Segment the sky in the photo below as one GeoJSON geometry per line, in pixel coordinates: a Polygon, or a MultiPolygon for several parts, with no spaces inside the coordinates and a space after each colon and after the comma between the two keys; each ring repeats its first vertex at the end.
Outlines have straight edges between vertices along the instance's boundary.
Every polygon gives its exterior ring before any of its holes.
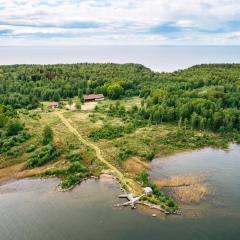
{"type": "Polygon", "coordinates": [[[0,0],[0,46],[11,45],[236,45],[240,44],[240,0],[77,0],[0,0]]]}

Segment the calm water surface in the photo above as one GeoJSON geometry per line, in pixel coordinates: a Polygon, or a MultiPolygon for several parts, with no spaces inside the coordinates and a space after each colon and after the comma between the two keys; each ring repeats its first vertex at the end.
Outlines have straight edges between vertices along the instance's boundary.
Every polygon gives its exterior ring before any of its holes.
{"type": "Polygon", "coordinates": [[[21,46],[3,47],[0,47],[0,64],[43,64],[66,63],[74,63],[87,62],[91,63],[95,62],[104,63],[108,62],[121,63],[140,63],[156,71],[172,71],[189,67],[193,65],[205,63],[240,63],[240,46],[161,46],[53,46],[25,47],[21,46]]]}
{"type": "Polygon", "coordinates": [[[204,173],[208,184],[214,191],[214,195],[210,196],[208,200],[197,205],[188,206],[192,211],[201,212],[196,216],[190,217],[185,214],[181,217],[163,216],[159,213],[157,218],[152,218],[150,213],[139,209],[134,211],[128,208],[113,208],[114,204],[119,202],[117,196],[120,192],[119,187],[116,183],[109,181],[102,181],[88,180],[70,192],[62,193],[57,192],[55,188],[58,182],[56,179],[42,180],[27,179],[8,183],[0,187],[0,240],[27,240],[31,239],[38,240],[75,240],[79,239],[88,240],[136,239],[140,240],[153,239],[207,239],[211,240],[232,239],[239,239],[240,231],[240,145],[231,145],[229,151],[207,148],[202,150],[179,154],[165,158],[155,159],[152,163],[153,169],[150,177],[158,179],[173,175],[200,174],[204,173]]]}

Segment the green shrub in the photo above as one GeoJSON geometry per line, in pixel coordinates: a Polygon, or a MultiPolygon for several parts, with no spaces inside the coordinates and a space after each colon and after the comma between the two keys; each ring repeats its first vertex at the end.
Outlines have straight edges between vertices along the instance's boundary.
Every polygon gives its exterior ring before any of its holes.
{"type": "Polygon", "coordinates": [[[76,162],[77,160],[77,162],[82,161],[83,158],[79,152],[74,152],[69,154],[68,154],[66,158],[70,161],[72,162],[76,162]]]}
{"type": "Polygon", "coordinates": [[[79,162],[75,162],[71,164],[68,169],[68,173],[73,174],[79,172],[86,173],[88,171],[87,168],[80,163],[79,162]]]}
{"type": "Polygon", "coordinates": [[[12,120],[10,121],[9,121],[6,127],[6,135],[8,136],[12,136],[16,135],[21,131],[23,130],[23,126],[22,123],[21,123],[17,120],[12,120]]]}
{"type": "Polygon", "coordinates": [[[145,171],[143,171],[137,176],[137,180],[143,184],[145,186],[149,184],[149,176],[148,172],[144,170],[145,171]]]}
{"type": "Polygon", "coordinates": [[[43,147],[34,152],[32,156],[28,159],[27,163],[27,167],[30,168],[41,166],[53,160],[58,156],[59,156],[59,152],[54,146],[50,145],[47,145],[43,147]]]}
{"type": "Polygon", "coordinates": [[[41,174],[39,175],[42,177],[57,176],[57,177],[64,176],[68,173],[67,172],[65,169],[61,169],[61,168],[59,169],[52,169],[48,170],[41,174]]]}
{"type": "Polygon", "coordinates": [[[0,153],[6,152],[10,150],[12,147],[17,146],[22,143],[26,141],[30,138],[30,137],[31,136],[24,132],[21,132],[17,134],[19,135],[9,136],[1,136],[0,139],[0,153]]]}
{"type": "Polygon", "coordinates": [[[124,132],[128,134],[133,132],[135,129],[134,125],[131,123],[127,123],[124,127],[124,132]]]}
{"type": "Polygon", "coordinates": [[[172,198],[168,198],[166,202],[166,205],[170,208],[175,208],[176,206],[172,198]]]}
{"type": "Polygon", "coordinates": [[[234,137],[234,141],[236,141],[236,143],[240,144],[240,134],[235,134],[234,137]]]}
{"type": "Polygon", "coordinates": [[[80,178],[74,175],[71,175],[69,176],[60,183],[60,187],[63,189],[65,189],[69,188],[74,185],[78,183],[80,179],[78,179],[80,178]]]}
{"type": "Polygon", "coordinates": [[[159,204],[159,200],[153,196],[147,196],[147,201],[153,204],[158,205],[159,204]]]}
{"type": "Polygon", "coordinates": [[[47,125],[47,126],[44,127],[43,132],[43,140],[42,138],[43,145],[51,144],[53,142],[53,138],[54,136],[53,131],[51,127],[47,125]]]}
{"type": "Polygon", "coordinates": [[[117,157],[117,159],[121,161],[125,160],[131,156],[136,155],[137,152],[135,150],[124,147],[122,147],[121,149],[120,147],[117,157]]]}
{"type": "Polygon", "coordinates": [[[150,183],[150,187],[152,188],[153,192],[153,194],[159,197],[164,195],[157,186],[156,184],[152,183],[150,183]]]}
{"type": "Polygon", "coordinates": [[[79,149],[80,145],[77,143],[70,143],[68,146],[69,149],[74,150],[79,149]]]}
{"type": "Polygon", "coordinates": [[[17,143],[22,143],[29,139],[30,137],[30,135],[24,132],[20,133],[19,134],[12,137],[13,140],[17,143]]]}
{"type": "Polygon", "coordinates": [[[33,152],[36,148],[36,146],[35,145],[31,145],[27,147],[26,150],[27,153],[33,152]]]}
{"type": "Polygon", "coordinates": [[[124,131],[124,127],[122,126],[104,125],[103,127],[90,133],[89,137],[96,141],[96,140],[105,139],[112,139],[117,138],[123,136],[124,131]]]}
{"type": "Polygon", "coordinates": [[[20,154],[21,153],[17,150],[12,150],[14,151],[11,150],[7,152],[7,156],[15,158],[19,156],[20,154]]]}
{"type": "Polygon", "coordinates": [[[0,128],[2,128],[6,125],[8,121],[8,117],[4,115],[6,114],[2,113],[1,112],[0,110],[0,128]]]}
{"type": "Polygon", "coordinates": [[[155,154],[153,151],[149,151],[148,152],[144,152],[142,155],[141,153],[141,157],[145,158],[146,160],[150,161],[154,158],[155,154]]]}

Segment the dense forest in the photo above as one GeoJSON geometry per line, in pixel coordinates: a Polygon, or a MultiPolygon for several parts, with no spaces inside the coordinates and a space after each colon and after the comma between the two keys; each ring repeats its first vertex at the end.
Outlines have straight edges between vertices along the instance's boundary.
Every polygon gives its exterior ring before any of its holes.
{"type": "Polygon", "coordinates": [[[220,64],[202,65],[194,66],[188,69],[169,73],[157,73],[139,64],[86,64],[52,65],[22,65],[0,66],[0,103],[2,105],[0,112],[0,127],[4,125],[5,113],[11,106],[13,109],[22,108],[32,109],[38,107],[41,101],[59,101],[63,99],[68,99],[77,96],[82,99],[83,94],[98,93],[102,93],[111,99],[116,99],[134,96],[139,96],[143,99],[140,107],[135,107],[130,111],[126,111],[123,107],[118,105],[114,106],[110,109],[111,113],[131,118],[137,119],[141,122],[146,122],[149,124],[158,124],[162,122],[173,122],[184,128],[190,127],[196,129],[217,131],[222,133],[228,132],[240,131],[240,65],[236,64],[220,64]]]}

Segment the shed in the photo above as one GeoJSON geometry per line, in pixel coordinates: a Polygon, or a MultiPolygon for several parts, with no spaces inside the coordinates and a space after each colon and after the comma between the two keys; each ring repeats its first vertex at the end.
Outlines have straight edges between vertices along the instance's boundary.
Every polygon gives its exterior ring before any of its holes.
{"type": "Polygon", "coordinates": [[[55,108],[59,107],[59,103],[57,102],[51,102],[53,103],[49,103],[48,106],[50,108],[55,108]]]}
{"type": "Polygon", "coordinates": [[[151,187],[146,187],[143,189],[145,194],[148,195],[153,193],[153,191],[151,187]]]}
{"type": "Polygon", "coordinates": [[[104,99],[104,95],[102,94],[92,94],[90,95],[84,95],[83,97],[85,102],[92,101],[103,101],[104,99]]]}

